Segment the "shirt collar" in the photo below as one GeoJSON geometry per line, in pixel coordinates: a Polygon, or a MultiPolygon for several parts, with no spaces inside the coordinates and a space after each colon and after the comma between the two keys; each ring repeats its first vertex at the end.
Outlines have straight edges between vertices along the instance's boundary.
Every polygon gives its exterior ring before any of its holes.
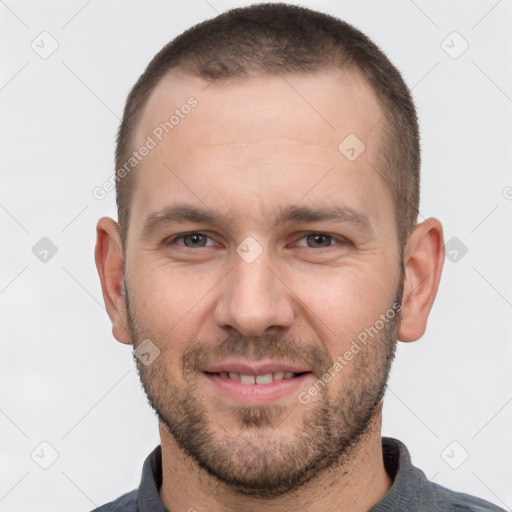
{"type": "Polygon", "coordinates": [[[162,484],[162,456],[161,447],[159,444],[146,459],[143,466],[141,481],[137,494],[136,501],[136,512],[169,512],[162,502],[159,494],[159,490],[162,484]]]}
{"type": "Polygon", "coordinates": [[[388,474],[393,481],[392,486],[380,502],[370,509],[370,512],[387,512],[399,510],[417,510],[417,501],[422,493],[422,489],[428,481],[423,471],[412,465],[411,458],[409,452],[404,444],[396,439],[387,437],[382,438],[383,459],[385,468],[388,474]]]}

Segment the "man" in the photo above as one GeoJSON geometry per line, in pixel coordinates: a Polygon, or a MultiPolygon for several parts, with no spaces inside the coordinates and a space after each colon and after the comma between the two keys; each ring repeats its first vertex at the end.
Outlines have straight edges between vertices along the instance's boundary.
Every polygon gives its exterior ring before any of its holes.
{"type": "Polygon", "coordinates": [[[381,437],[382,401],[397,339],[406,343],[422,337],[439,284],[444,257],[442,225],[433,217],[418,224],[420,150],[416,114],[409,92],[398,71],[367,37],[339,19],[303,8],[281,4],[264,4],[230,11],[188,30],[158,52],[130,93],[119,132],[116,156],[116,181],[119,224],[108,218],[99,219],[95,257],[115,339],[134,346],[135,359],[146,394],[160,421],[161,444],[145,461],[140,488],[97,510],[150,511],[278,511],[501,510],[485,501],[429,483],[422,471],[412,466],[406,447],[397,440],[381,437]]]}

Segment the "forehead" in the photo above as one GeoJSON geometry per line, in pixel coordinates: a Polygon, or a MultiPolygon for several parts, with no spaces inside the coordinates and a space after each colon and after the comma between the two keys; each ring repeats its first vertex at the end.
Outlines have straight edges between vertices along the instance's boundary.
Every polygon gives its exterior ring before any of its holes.
{"type": "Polygon", "coordinates": [[[330,146],[349,130],[368,140],[379,131],[372,129],[383,115],[374,92],[360,74],[349,70],[331,69],[309,74],[287,74],[241,78],[210,82],[175,67],[163,77],[149,98],[135,132],[135,139],[140,141],[162,123],[166,121],[191,98],[197,99],[197,107],[191,112],[190,119],[201,118],[201,122],[190,128],[190,123],[177,123],[173,134],[192,143],[199,140],[204,144],[221,144],[225,142],[252,142],[262,136],[262,131],[267,136],[295,136],[297,141],[312,142],[322,146],[330,146]],[[221,125],[224,120],[230,121],[221,125]]]}
{"type": "MultiPolygon", "coordinates": [[[[330,70],[308,75],[288,74],[209,82],[176,69],[167,74],[154,90],[139,121],[132,146],[141,147],[150,138],[155,145],[138,165],[132,208],[135,218],[141,218],[150,210],[160,209],[184,196],[208,204],[217,201],[217,209],[236,214],[236,206],[248,208],[247,200],[256,201],[260,212],[265,216],[265,203],[274,212],[284,193],[297,202],[309,187],[315,190],[307,196],[313,200],[316,193],[324,192],[324,198],[348,195],[356,202],[363,200],[364,190],[373,187],[382,191],[383,184],[379,178],[379,121],[383,116],[374,92],[358,74],[348,71],[330,70]],[[223,200],[219,205],[215,195],[222,194],[223,200]],[[349,158],[364,149],[357,159],[349,158]],[[321,186],[314,185],[322,180],[321,186]]],[[[367,202],[370,207],[371,194],[367,194],[367,202]]]]}

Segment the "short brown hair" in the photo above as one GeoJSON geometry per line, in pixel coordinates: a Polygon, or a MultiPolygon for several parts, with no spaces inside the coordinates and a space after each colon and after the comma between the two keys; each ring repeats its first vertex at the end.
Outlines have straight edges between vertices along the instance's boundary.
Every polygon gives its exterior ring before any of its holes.
{"type": "MultiPolygon", "coordinates": [[[[360,73],[375,92],[384,114],[382,122],[383,147],[381,158],[384,167],[378,171],[389,186],[393,195],[398,237],[402,249],[416,222],[419,202],[420,154],[419,130],[415,108],[409,91],[399,72],[384,54],[369,38],[349,24],[332,16],[305,8],[281,3],[272,3],[232,9],[190,28],[165,46],[153,58],[128,95],[122,121],[117,135],[116,169],[120,169],[130,156],[133,133],[150,96],[166,72],[178,67],[196,76],[212,81],[249,76],[255,72],[271,75],[286,73],[311,73],[334,67],[354,70],[360,73]]],[[[121,242],[125,253],[130,209],[130,202],[134,186],[134,177],[132,171],[116,181],[116,195],[121,242]]]]}

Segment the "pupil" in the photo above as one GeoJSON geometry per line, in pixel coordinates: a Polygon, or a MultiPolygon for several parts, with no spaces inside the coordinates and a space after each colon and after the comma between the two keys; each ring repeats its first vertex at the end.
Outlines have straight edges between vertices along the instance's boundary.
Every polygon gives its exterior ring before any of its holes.
{"type": "Polygon", "coordinates": [[[323,245],[322,244],[322,240],[327,240],[328,236],[326,235],[316,234],[318,235],[312,235],[315,244],[323,245]]]}
{"type": "Polygon", "coordinates": [[[194,235],[189,235],[189,237],[191,240],[192,245],[195,245],[199,243],[200,246],[202,244],[200,244],[202,237],[202,235],[198,234],[192,234],[194,235]]]}

